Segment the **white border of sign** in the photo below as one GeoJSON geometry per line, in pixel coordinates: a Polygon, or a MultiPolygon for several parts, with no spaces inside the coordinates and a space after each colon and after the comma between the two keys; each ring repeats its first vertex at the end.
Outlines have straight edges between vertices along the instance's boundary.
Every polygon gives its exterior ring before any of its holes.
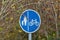
{"type": "Polygon", "coordinates": [[[24,11],[23,11],[20,17],[19,18],[19,24],[23,31],[27,33],[33,33],[37,31],[40,27],[41,23],[41,18],[38,12],[32,9],[28,9],[24,11]],[[32,32],[28,32],[23,29],[20,23],[21,16],[27,11],[29,10],[33,10],[32,11],[36,12],[40,19],[40,23],[38,24],[40,24],[38,28],[34,31],[32,32]]]}

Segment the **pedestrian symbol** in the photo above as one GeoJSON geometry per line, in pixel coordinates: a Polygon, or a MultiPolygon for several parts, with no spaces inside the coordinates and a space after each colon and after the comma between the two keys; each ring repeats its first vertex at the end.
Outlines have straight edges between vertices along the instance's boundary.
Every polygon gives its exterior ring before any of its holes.
{"type": "Polygon", "coordinates": [[[25,25],[26,27],[27,23],[26,25],[27,21],[27,17],[23,17],[25,18],[22,20],[22,25],[25,25]]]}
{"type": "Polygon", "coordinates": [[[28,33],[32,33],[36,32],[39,28],[41,23],[41,19],[39,14],[37,14],[39,13],[34,10],[30,9],[26,10],[25,10],[20,17],[19,22],[22,29],[24,31],[28,33]]]}

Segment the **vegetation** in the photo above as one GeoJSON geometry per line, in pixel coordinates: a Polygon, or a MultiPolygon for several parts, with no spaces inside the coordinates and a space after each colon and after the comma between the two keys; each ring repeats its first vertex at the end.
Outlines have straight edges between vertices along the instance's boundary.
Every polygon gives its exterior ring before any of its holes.
{"type": "Polygon", "coordinates": [[[28,34],[26,33],[20,28],[19,23],[19,18],[23,11],[27,9],[32,9],[37,11],[41,16],[41,22],[42,20],[41,24],[40,29],[36,32],[32,34],[32,38],[33,36],[32,40],[60,40],[60,0],[0,0],[0,40],[28,40],[28,34]]]}

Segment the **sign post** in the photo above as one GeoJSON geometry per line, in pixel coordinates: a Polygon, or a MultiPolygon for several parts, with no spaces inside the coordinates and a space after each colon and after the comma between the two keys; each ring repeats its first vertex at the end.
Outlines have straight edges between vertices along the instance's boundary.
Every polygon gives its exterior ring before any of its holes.
{"type": "Polygon", "coordinates": [[[32,34],[30,32],[28,36],[29,37],[28,40],[32,40],[32,34]]]}
{"type": "Polygon", "coordinates": [[[28,9],[24,11],[21,15],[19,21],[20,27],[23,28],[21,29],[27,33],[29,33],[28,38],[29,36],[28,40],[32,40],[32,33],[36,32],[40,27],[41,23],[41,19],[39,14],[37,13],[39,12],[35,12],[37,11],[30,9],[28,9]]]}

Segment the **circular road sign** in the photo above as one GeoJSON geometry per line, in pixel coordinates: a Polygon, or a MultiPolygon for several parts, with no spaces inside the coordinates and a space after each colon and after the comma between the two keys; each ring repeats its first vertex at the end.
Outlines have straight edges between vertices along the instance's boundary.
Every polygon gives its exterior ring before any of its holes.
{"type": "Polygon", "coordinates": [[[39,13],[34,10],[30,9],[28,9],[24,11],[21,15],[19,21],[20,26],[24,32],[25,31],[27,33],[33,33],[37,31],[40,27],[41,23],[41,19],[39,13]]]}

